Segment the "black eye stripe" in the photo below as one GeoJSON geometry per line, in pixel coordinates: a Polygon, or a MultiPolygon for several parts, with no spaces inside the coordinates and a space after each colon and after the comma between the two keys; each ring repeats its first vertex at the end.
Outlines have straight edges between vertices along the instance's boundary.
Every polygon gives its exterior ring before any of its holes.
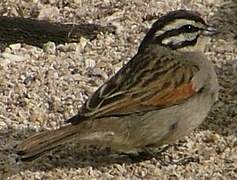
{"type": "Polygon", "coordinates": [[[196,32],[200,30],[201,29],[192,25],[185,25],[183,26],[180,28],[178,28],[182,30],[180,31],[191,33],[192,32],[196,32]]]}
{"type": "Polygon", "coordinates": [[[165,33],[158,36],[156,36],[155,41],[160,43],[161,41],[162,43],[162,40],[169,38],[173,36],[176,36],[180,34],[189,33],[194,33],[199,31],[200,29],[200,28],[190,25],[184,25],[177,29],[173,29],[165,32],[165,33]]]}

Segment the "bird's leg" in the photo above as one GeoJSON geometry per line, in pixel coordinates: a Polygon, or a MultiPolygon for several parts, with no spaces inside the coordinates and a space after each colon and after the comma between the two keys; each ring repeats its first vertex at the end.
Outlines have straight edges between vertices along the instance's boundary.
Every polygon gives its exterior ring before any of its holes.
{"type": "Polygon", "coordinates": [[[158,160],[163,162],[162,164],[168,164],[164,162],[162,161],[165,161],[161,159],[161,157],[162,153],[168,149],[171,145],[165,145],[160,148],[156,148],[148,147],[143,148],[142,151],[135,153],[122,153],[124,156],[124,154],[129,157],[132,161],[134,163],[143,161],[152,159],[153,158],[154,158],[158,160]]]}
{"type": "Polygon", "coordinates": [[[154,156],[161,164],[162,165],[166,166],[169,165],[185,165],[191,162],[199,162],[199,158],[198,157],[194,157],[190,156],[189,157],[185,157],[175,160],[169,153],[165,153],[166,150],[168,150],[168,148],[173,147],[176,149],[178,149],[177,147],[181,145],[179,144],[175,144],[171,145],[166,145],[162,147],[157,149],[153,148],[154,149],[149,149],[154,155],[154,156]],[[167,161],[165,157],[165,155],[168,159],[167,161]]]}
{"type": "Polygon", "coordinates": [[[132,161],[134,163],[152,159],[153,158],[159,162],[162,166],[175,165],[185,165],[191,162],[199,162],[199,158],[190,156],[191,157],[184,157],[176,160],[168,153],[165,152],[171,147],[175,146],[177,145],[165,145],[159,148],[155,148],[147,147],[142,150],[144,151],[139,152],[136,154],[127,154],[132,161]]]}

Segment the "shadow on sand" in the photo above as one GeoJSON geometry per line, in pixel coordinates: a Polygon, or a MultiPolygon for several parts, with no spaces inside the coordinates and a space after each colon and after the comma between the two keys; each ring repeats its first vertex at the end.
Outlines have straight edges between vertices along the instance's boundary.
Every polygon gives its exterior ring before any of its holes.
{"type": "MultiPolygon", "coordinates": [[[[27,137],[34,134],[34,130],[29,128],[21,130],[17,129],[12,129],[4,130],[0,131],[1,143],[6,146],[0,146],[0,179],[5,179],[10,176],[24,171],[41,172],[45,172],[60,168],[72,169],[73,168],[83,168],[90,167],[98,169],[109,167],[112,164],[124,164],[128,165],[154,158],[149,154],[141,154],[137,155],[127,154],[122,154],[117,152],[111,151],[111,149],[105,147],[101,148],[93,146],[81,146],[78,144],[67,144],[63,145],[55,150],[33,161],[29,162],[24,162],[20,161],[16,151],[17,144],[24,140],[27,137]]],[[[162,153],[160,153],[160,158],[162,158],[162,153]]]]}
{"type": "Polygon", "coordinates": [[[217,27],[220,33],[219,35],[220,39],[227,41],[230,46],[220,47],[220,51],[217,51],[215,55],[218,60],[223,61],[216,68],[216,70],[221,88],[220,91],[219,102],[216,103],[206,121],[202,124],[201,129],[210,130],[214,131],[219,134],[226,136],[230,135],[234,135],[237,137],[237,90],[237,36],[237,0],[229,0],[219,6],[218,10],[215,13],[209,20],[216,27],[217,27]],[[233,50],[229,49],[232,43],[233,50]]]}

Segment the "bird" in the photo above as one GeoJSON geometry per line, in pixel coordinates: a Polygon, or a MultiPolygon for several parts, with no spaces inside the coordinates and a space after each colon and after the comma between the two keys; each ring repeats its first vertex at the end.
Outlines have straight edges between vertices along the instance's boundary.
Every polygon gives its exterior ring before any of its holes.
{"type": "Polygon", "coordinates": [[[64,126],[53,130],[45,130],[27,138],[17,146],[16,150],[18,155],[22,161],[31,161],[60,146],[73,141],[81,144],[103,146],[109,147],[113,150],[120,152],[141,152],[148,148],[154,149],[167,144],[172,144],[185,136],[200,125],[206,117],[212,106],[218,99],[219,86],[213,63],[206,57],[204,52],[207,43],[213,35],[219,32],[212,26],[207,24],[198,12],[187,10],[175,10],[167,13],[162,16],[155,21],[141,42],[136,54],[116,73],[95,91],[85,102],[81,107],[76,115],[67,120],[64,126]]]}

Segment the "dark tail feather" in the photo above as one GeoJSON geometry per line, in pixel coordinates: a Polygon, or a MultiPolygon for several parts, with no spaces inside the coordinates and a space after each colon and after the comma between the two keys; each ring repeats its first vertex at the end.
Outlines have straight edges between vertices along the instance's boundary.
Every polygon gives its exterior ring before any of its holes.
{"type": "Polygon", "coordinates": [[[18,145],[17,149],[17,153],[20,157],[19,158],[23,161],[29,161],[37,158],[47,152],[65,143],[66,142],[73,140],[76,135],[77,137],[83,128],[79,128],[81,127],[77,125],[67,125],[69,126],[62,127],[58,129],[50,131],[45,131],[37,134],[28,138],[19,145],[18,145]]]}

